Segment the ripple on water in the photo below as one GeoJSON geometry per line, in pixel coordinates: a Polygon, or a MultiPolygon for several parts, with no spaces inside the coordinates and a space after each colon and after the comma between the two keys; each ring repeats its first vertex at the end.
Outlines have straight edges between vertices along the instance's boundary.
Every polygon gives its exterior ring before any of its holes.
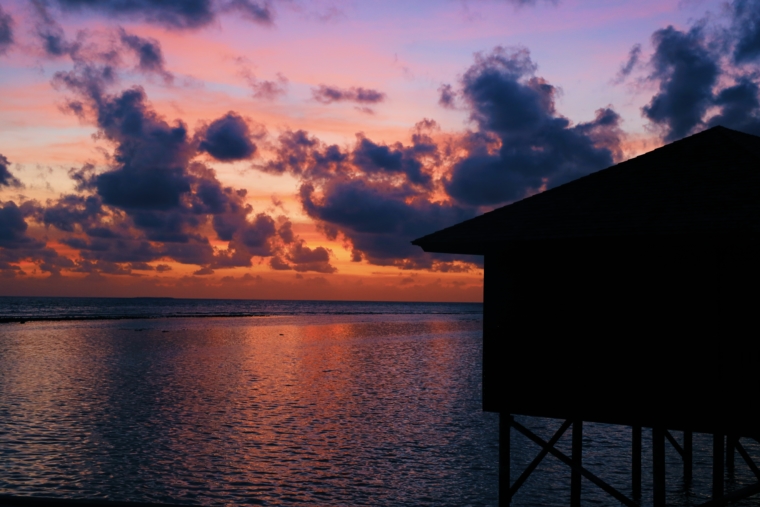
{"type": "MultiPolygon", "coordinates": [[[[328,506],[359,505],[481,506],[497,504],[498,418],[481,412],[481,320],[470,316],[305,316],[267,318],[191,319],[30,323],[3,327],[0,336],[0,493],[212,505],[283,505],[299,503],[328,506]]],[[[627,428],[586,423],[584,430],[584,465],[622,491],[629,494],[630,432],[627,428]]],[[[566,505],[569,497],[569,470],[549,456],[515,496],[513,506],[566,505]]],[[[679,481],[679,456],[668,446],[669,501],[676,505],[695,505],[709,497],[711,440],[696,434],[694,480],[687,491],[679,481]]],[[[532,460],[539,449],[518,434],[513,435],[512,478],[532,460]]],[[[562,422],[548,419],[518,419],[547,440],[562,422]]],[[[614,501],[584,481],[583,504],[614,505],[614,501]]],[[[651,478],[648,432],[644,432],[644,503],[650,502],[651,478]]],[[[751,472],[740,461],[728,486],[733,489],[752,480],[751,472]]],[[[570,454],[571,430],[558,442],[558,449],[570,454]]],[[[749,452],[757,457],[759,449],[747,443],[749,452]]]]}

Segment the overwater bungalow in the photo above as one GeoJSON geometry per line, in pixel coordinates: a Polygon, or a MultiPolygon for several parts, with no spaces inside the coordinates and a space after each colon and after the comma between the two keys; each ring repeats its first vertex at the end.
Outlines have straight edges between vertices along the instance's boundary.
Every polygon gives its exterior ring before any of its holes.
{"type": "Polygon", "coordinates": [[[760,282],[760,138],[719,126],[413,241],[427,252],[485,255],[483,375],[483,410],[500,413],[500,505],[506,505],[544,456],[552,454],[571,467],[571,505],[580,506],[581,476],[606,491],[623,505],[638,506],[641,495],[641,428],[652,431],[653,504],[665,506],[665,445],[673,445],[683,458],[683,473],[688,482],[692,472],[692,433],[699,432],[713,435],[712,498],[706,505],[718,505],[760,493],[760,472],[742,445],[742,439],[760,439],[760,411],[753,406],[760,392],[760,344],[756,332],[760,282]],[[582,461],[582,424],[587,421],[629,426],[632,434],[631,488],[623,492],[584,468],[582,461]],[[510,430],[518,431],[540,445],[542,451],[521,477],[509,478],[510,430]],[[512,418],[517,415],[557,418],[565,421],[551,441],[541,439],[512,418]],[[724,471],[733,467],[737,452],[759,481],[729,493],[724,488],[724,471]],[[572,455],[559,452],[553,444],[572,426],[572,455]]]}

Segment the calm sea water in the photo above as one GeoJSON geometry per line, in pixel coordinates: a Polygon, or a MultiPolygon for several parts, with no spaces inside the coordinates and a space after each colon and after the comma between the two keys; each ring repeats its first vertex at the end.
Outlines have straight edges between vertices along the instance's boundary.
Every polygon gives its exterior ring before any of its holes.
{"type": "MultiPolygon", "coordinates": [[[[459,304],[358,303],[84,299],[0,298],[0,316],[27,322],[0,324],[0,493],[10,494],[212,505],[399,505],[462,506],[497,505],[498,416],[480,411],[482,305],[459,304]],[[235,317],[193,318],[197,314],[235,317]]],[[[629,493],[630,431],[622,427],[586,424],[584,465],[622,491],[629,493]]],[[[709,498],[711,439],[695,434],[695,479],[688,489],[681,484],[679,456],[668,446],[669,501],[676,505],[696,505],[709,498]]],[[[513,505],[567,505],[569,497],[569,470],[549,456],[515,497],[513,505]]],[[[513,434],[513,479],[529,463],[539,449],[517,434],[513,434]]],[[[561,421],[519,417],[520,421],[548,440],[561,421]]],[[[587,505],[617,505],[614,500],[585,482],[582,501],[587,505]]],[[[728,479],[729,489],[753,482],[751,473],[737,456],[736,474],[728,479]]],[[[644,504],[651,503],[648,440],[645,432],[644,504]]],[[[557,446],[569,454],[570,430],[557,446]]],[[[744,442],[751,455],[760,456],[758,446],[744,442]]]]}

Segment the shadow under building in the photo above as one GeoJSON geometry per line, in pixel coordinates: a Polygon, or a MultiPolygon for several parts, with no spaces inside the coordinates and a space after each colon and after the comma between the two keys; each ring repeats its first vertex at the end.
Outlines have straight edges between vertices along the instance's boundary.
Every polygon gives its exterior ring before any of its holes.
{"type": "Polygon", "coordinates": [[[653,505],[665,506],[665,445],[668,440],[683,457],[685,479],[692,477],[692,432],[713,434],[712,499],[704,505],[719,505],[760,492],[760,472],[742,446],[741,439],[760,439],[760,371],[760,341],[756,330],[760,287],[760,137],[717,126],[640,156],[413,241],[427,252],[484,255],[483,410],[500,413],[500,505],[508,505],[512,496],[544,456],[551,453],[571,467],[571,506],[580,505],[580,481],[583,476],[625,505],[639,505],[641,493],[641,428],[652,431],[653,505]],[[626,425],[632,431],[631,490],[622,492],[584,468],[581,458],[583,421],[626,425]],[[510,428],[523,433],[543,448],[522,476],[509,478],[510,428]],[[759,481],[729,494],[724,491],[724,470],[733,468],[735,452],[741,456],[759,481]],[[548,443],[513,419],[514,414],[566,420],[548,443]],[[559,452],[553,445],[572,426],[572,455],[559,452]],[[680,444],[671,432],[683,432],[680,444]]]}

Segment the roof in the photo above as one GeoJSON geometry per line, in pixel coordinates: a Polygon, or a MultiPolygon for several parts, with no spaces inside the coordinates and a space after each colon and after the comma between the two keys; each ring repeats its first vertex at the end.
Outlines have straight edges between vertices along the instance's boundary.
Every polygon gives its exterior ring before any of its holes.
{"type": "Polygon", "coordinates": [[[690,235],[760,234],[760,137],[717,126],[618,164],[415,240],[411,242],[429,252],[472,254],[484,254],[487,250],[502,249],[519,242],[566,239],[690,235]]]}

